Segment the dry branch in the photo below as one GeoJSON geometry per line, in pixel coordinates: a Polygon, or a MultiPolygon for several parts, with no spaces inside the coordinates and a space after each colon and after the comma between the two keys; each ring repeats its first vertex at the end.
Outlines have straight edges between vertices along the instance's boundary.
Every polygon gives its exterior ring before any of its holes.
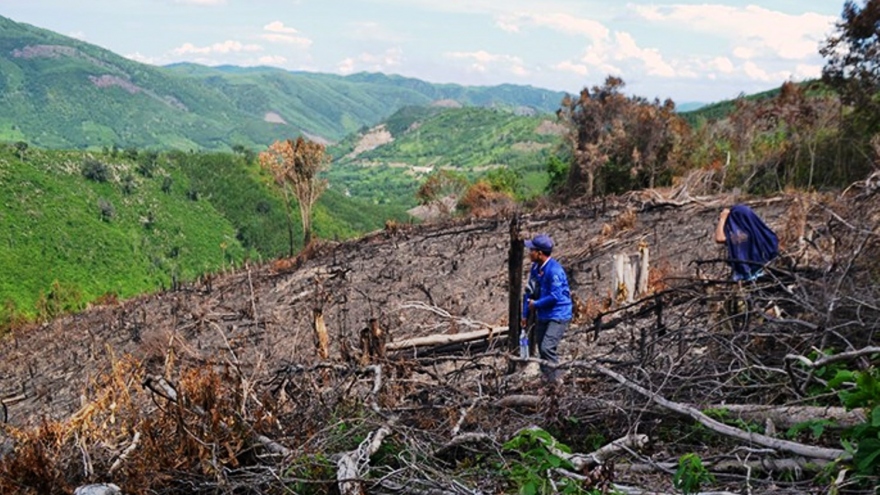
{"type": "Polygon", "coordinates": [[[821,358],[813,361],[803,356],[790,354],[785,356],[786,361],[794,360],[798,361],[810,368],[815,369],[832,363],[854,359],[862,356],[874,354],[880,354],[880,347],[867,347],[861,349],[824,356],[821,358]]]}
{"type": "Polygon", "coordinates": [[[137,447],[139,443],[141,435],[140,431],[135,431],[135,433],[131,443],[119,456],[114,462],[108,470],[108,474],[113,474],[128,458],[134,451],[137,447]]]}
{"type": "Polygon", "coordinates": [[[377,430],[369,434],[359,445],[356,449],[339,455],[336,461],[337,469],[337,479],[341,495],[362,495],[364,492],[361,479],[369,464],[369,458],[379,450],[383,441],[391,432],[389,425],[384,425],[377,430]]]}
{"type": "Polygon", "coordinates": [[[510,395],[501,398],[493,402],[493,406],[498,407],[527,407],[531,408],[536,407],[540,404],[541,399],[540,396],[534,395],[510,395]]]}
{"type": "MultiPolygon", "coordinates": [[[[649,438],[645,435],[637,434],[633,434],[619,438],[589,454],[569,453],[564,452],[556,446],[556,442],[549,443],[542,438],[538,437],[538,439],[550,453],[571,463],[579,472],[591,467],[602,464],[608,459],[618,454],[622,451],[630,449],[639,449],[647,445],[649,438]]],[[[539,428],[531,426],[519,431],[528,430],[536,430],[539,428]]]]}
{"type": "Polygon", "coordinates": [[[745,441],[776,449],[790,452],[810,458],[833,460],[841,459],[846,460],[850,458],[849,454],[842,450],[811,446],[795,442],[773,438],[758,433],[748,432],[735,428],[712,419],[693,407],[671,401],[634,383],[623,376],[598,364],[586,364],[586,366],[614,379],[626,387],[637,392],[664,407],[680,414],[688,416],[715,432],[745,441]]]}

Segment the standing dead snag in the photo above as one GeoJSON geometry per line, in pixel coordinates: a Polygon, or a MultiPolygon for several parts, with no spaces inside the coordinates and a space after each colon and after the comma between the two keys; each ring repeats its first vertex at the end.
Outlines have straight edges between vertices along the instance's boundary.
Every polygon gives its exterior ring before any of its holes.
{"type": "Polygon", "coordinates": [[[300,136],[295,140],[275,141],[267,151],[260,153],[259,160],[261,167],[269,171],[283,192],[287,214],[289,239],[289,255],[293,256],[293,234],[289,193],[292,192],[297,201],[300,210],[304,239],[304,246],[311,244],[311,212],[314,205],[327,186],[327,181],[318,178],[319,173],[326,167],[330,159],[323,145],[305,139],[300,136]]]}
{"type": "Polygon", "coordinates": [[[324,320],[323,311],[319,308],[314,308],[313,311],[314,316],[313,327],[316,339],[316,343],[319,355],[321,359],[325,360],[329,359],[329,337],[324,320]]]}
{"type": "Polygon", "coordinates": [[[632,256],[625,253],[618,253],[613,256],[614,264],[614,269],[612,281],[612,292],[614,301],[622,303],[633,303],[637,296],[645,296],[649,289],[648,285],[649,275],[649,251],[647,245],[641,243],[638,255],[632,256]]]}
{"type": "Polygon", "coordinates": [[[386,346],[387,334],[379,326],[376,318],[369,319],[369,326],[361,330],[360,335],[361,360],[363,364],[367,364],[376,359],[384,359],[386,354],[386,346]]]}

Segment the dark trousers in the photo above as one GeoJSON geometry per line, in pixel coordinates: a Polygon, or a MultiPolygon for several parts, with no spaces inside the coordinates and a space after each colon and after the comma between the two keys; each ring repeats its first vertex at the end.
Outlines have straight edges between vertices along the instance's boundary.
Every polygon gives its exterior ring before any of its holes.
{"type": "MultiPolygon", "coordinates": [[[[557,348],[570,324],[570,320],[547,320],[545,321],[537,321],[535,325],[535,337],[541,359],[554,363],[558,363],[558,357],[557,348]]],[[[553,382],[557,380],[561,374],[560,370],[541,364],[540,368],[544,379],[549,382],[553,382]]]]}

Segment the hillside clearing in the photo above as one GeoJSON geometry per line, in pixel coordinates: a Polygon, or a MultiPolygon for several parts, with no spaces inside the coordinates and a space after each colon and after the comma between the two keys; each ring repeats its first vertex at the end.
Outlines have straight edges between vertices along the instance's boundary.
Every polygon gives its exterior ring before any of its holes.
{"type": "MultiPolygon", "coordinates": [[[[0,389],[9,410],[5,441],[22,453],[43,434],[27,427],[49,419],[62,440],[48,456],[58,492],[92,481],[113,481],[129,493],[177,493],[196,484],[206,491],[229,493],[247,484],[251,493],[280,493],[294,484],[311,493],[393,492],[403,486],[446,493],[481,493],[515,489],[518,477],[506,462],[532,467],[533,458],[521,457],[505,442],[548,442],[541,430],[584,454],[635,432],[648,437],[616,451],[615,465],[569,460],[581,471],[555,474],[550,479],[587,488],[640,486],[671,494],[670,462],[696,450],[716,474],[715,487],[737,491],[752,485],[764,493],[803,493],[820,461],[801,462],[790,445],[806,445],[836,453],[833,437],[788,437],[761,426],[761,434],[778,442],[735,440],[699,427],[661,404],[688,405],[740,430],[753,423],[710,410],[720,404],[799,405],[800,368],[790,378],[784,370],[787,354],[807,356],[812,346],[855,350],[873,338],[871,307],[851,299],[825,318],[838,325],[857,307],[866,328],[837,328],[833,334],[815,326],[814,304],[828,286],[848,292],[869,268],[878,243],[863,229],[880,211],[876,194],[856,188],[844,200],[792,195],[750,203],[782,237],[788,262],[779,267],[793,296],[776,295],[773,280],[751,293],[756,312],[751,320],[723,310],[737,292],[724,282],[727,272],[710,237],[718,211],[730,198],[699,198],[677,203],[647,194],[523,216],[523,236],[551,232],[560,247],[556,255],[568,270],[580,312],[561,350],[567,375],[561,388],[545,389],[527,373],[507,374],[511,362],[499,337],[436,349],[388,351],[387,357],[363,355],[360,344],[372,319],[393,341],[506,326],[508,220],[499,218],[414,227],[390,225],[386,231],[342,244],[324,244],[304,256],[205,279],[180,289],[92,310],[13,334],[4,344],[0,389]],[[655,293],[628,309],[609,307],[612,254],[636,252],[645,243],[652,252],[651,284],[655,293]],[[131,428],[155,439],[134,447],[118,469],[110,470],[120,451],[132,443],[131,428]],[[765,462],[794,466],[789,482],[756,474],[767,469],[765,462]],[[328,360],[320,359],[313,340],[318,320],[329,333],[328,360]],[[83,474],[80,449],[89,452],[92,474],[83,474]],[[768,317],[765,304],[774,300],[785,316],[768,317]],[[655,399],[633,391],[631,383],[647,389],[655,399]],[[190,467],[168,470],[175,458],[190,467]],[[143,468],[164,475],[145,479],[143,468]],[[190,433],[173,434],[176,422],[190,433]],[[661,322],[654,301],[663,301],[661,322]]],[[[28,472],[18,454],[6,454],[0,468],[28,472]]]]}

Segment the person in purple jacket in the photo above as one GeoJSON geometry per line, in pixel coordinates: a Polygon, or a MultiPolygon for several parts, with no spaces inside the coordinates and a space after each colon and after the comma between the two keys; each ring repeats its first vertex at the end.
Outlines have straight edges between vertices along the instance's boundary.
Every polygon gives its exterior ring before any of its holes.
{"type": "MultiPolygon", "coordinates": [[[[523,303],[523,327],[533,311],[535,318],[535,338],[541,359],[554,363],[558,363],[557,349],[572,319],[572,301],[566,273],[558,261],[551,256],[554,246],[553,240],[547,235],[542,234],[525,241],[525,247],[529,249],[529,258],[532,263],[529,274],[529,278],[523,303]]],[[[541,368],[543,379],[550,383],[556,383],[562,374],[558,369],[542,364],[541,368]]]]}

